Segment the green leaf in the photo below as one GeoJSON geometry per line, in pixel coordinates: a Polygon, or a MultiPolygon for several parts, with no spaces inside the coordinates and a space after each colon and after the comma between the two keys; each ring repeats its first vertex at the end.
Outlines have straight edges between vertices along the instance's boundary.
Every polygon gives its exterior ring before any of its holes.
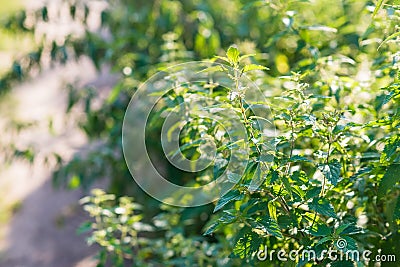
{"type": "Polygon", "coordinates": [[[92,222],[87,221],[87,222],[82,223],[77,230],[77,234],[80,234],[88,232],[92,229],[92,222]]]}
{"type": "Polygon", "coordinates": [[[314,198],[310,204],[308,205],[310,209],[322,215],[329,216],[327,217],[337,218],[337,216],[333,207],[332,204],[330,204],[328,200],[323,198],[314,198]]]}
{"type": "Polygon", "coordinates": [[[243,236],[238,239],[233,250],[233,254],[238,256],[243,259],[249,256],[253,253],[258,251],[263,241],[263,239],[261,238],[255,233],[250,230],[245,232],[243,236]]]}
{"type": "Polygon", "coordinates": [[[287,215],[280,215],[277,220],[278,224],[281,228],[288,228],[294,226],[296,221],[296,217],[287,215]]]}
{"type": "MultiPolygon", "coordinates": [[[[291,179],[298,182],[302,184],[308,182],[308,178],[305,172],[303,171],[294,171],[292,174],[291,179]]],[[[315,196],[319,194],[319,192],[318,192],[315,196]]],[[[311,198],[313,197],[308,197],[311,198]]]]}
{"type": "Polygon", "coordinates": [[[378,191],[378,197],[383,197],[396,183],[400,181],[400,164],[391,164],[387,169],[381,181],[378,191]]]}
{"type": "Polygon", "coordinates": [[[229,59],[227,57],[215,56],[214,57],[216,58],[224,61],[228,63],[229,63],[229,59]]]}
{"type": "Polygon", "coordinates": [[[332,238],[329,236],[327,236],[323,238],[318,241],[316,245],[318,245],[328,242],[326,241],[330,241],[332,238]]]}
{"type": "Polygon", "coordinates": [[[81,180],[79,176],[75,175],[73,175],[68,184],[68,186],[70,189],[74,189],[78,188],[81,184],[81,180]]]}
{"type": "Polygon", "coordinates": [[[309,233],[314,236],[327,236],[331,234],[331,228],[324,224],[315,224],[312,229],[309,230],[309,233]]]}
{"type": "Polygon", "coordinates": [[[270,154],[266,154],[264,155],[260,155],[257,159],[256,161],[259,162],[268,162],[270,163],[274,161],[274,156],[270,154]]]}
{"type": "Polygon", "coordinates": [[[373,17],[376,16],[376,15],[381,8],[383,4],[384,0],[378,0],[377,4],[373,12],[373,17]]]}
{"type": "Polygon", "coordinates": [[[264,230],[265,230],[270,234],[279,238],[283,238],[283,236],[281,232],[281,230],[278,224],[275,220],[268,216],[265,216],[262,220],[258,222],[258,223],[262,225],[265,229],[261,229],[264,230]]]}
{"type": "Polygon", "coordinates": [[[279,178],[279,174],[276,170],[272,170],[274,171],[271,171],[271,180],[268,182],[271,184],[278,180],[279,178]]]}
{"type": "Polygon", "coordinates": [[[210,235],[216,231],[219,227],[220,226],[220,222],[218,221],[215,222],[208,227],[206,231],[205,231],[203,235],[206,236],[206,235],[210,235]]]}
{"type": "Polygon", "coordinates": [[[255,56],[257,54],[245,54],[247,55],[240,56],[239,61],[241,61],[246,58],[255,56]]]}
{"type": "Polygon", "coordinates": [[[358,249],[357,242],[352,238],[348,236],[340,236],[340,238],[334,242],[335,247],[343,251],[353,250],[357,250],[358,249]]]}
{"type": "Polygon", "coordinates": [[[400,37],[400,31],[398,32],[397,32],[393,34],[388,37],[378,46],[377,50],[379,50],[381,46],[385,44],[389,41],[393,39],[398,37],[399,35],[400,37]]]}
{"type": "Polygon", "coordinates": [[[328,181],[330,182],[335,186],[336,186],[339,180],[340,176],[341,165],[339,161],[335,159],[326,164],[324,164],[319,167],[328,181]]]}
{"type": "Polygon", "coordinates": [[[337,31],[337,29],[323,25],[313,25],[311,26],[302,26],[301,29],[303,29],[313,31],[318,31],[331,32],[336,33],[337,31]]]}
{"type": "Polygon", "coordinates": [[[275,205],[273,201],[269,201],[267,205],[268,205],[268,209],[270,217],[271,217],[275,220],[277,220],[276,206],[275,205]]]}
{"type": "Polygon", "coordinates": [[[219,218],[219,221],[224,224],[228,224],[233,222],[237,219],[236,210],[226,210],[228,211],[223,211],[223,216],[219,218]]]}
{"type": "Polygon", "coordinates": [[[336,261],[331,263],[331,267],[354,267],[354,263],[352,261],[342,260],[340,261],[336,261]]]}
{"type": "Polygon", "coordinates": [[[400,196],[398,196],[394,212],[393,219],[396,220],[400,220],[400,196]]]}
{"type": "Polygon", "coordinates": [[[291,188],[292,186],[292,192],[300,198],[300,199],[304,199],[305,193],[301,188],[302,187],[300,187],[296,185],[292,185],[291,188]]]}
{"type": "Polygon", "coordinates": [[[238,174],[234,173],[228,173],[227,176],[228,180],[232,183],[236,183],[239,182],[242,176],[238,174]]]}
{"type": "Polygon", "coordinates": [[[239,57],[240,53],[239,53],[238,49],[232,46],[230,47],[229,48],[226,54],[226,55],[229,60],[231,64],[236,65],[239,61],[239,57]]]}
{"type": "Polygon", "coordinates": [[[227,70],[223,65],[216,65],[218,66],[214,66],[208,67],[198,72],[198,73],[209,72],[213,73],[216,72],[223,72],[227,70]]]}
{"type": "Polygon", "coordinates": [[[291,162],[312,162],[311,160],[303,156],[297,155],[293,156],[288,160],[291,162]]]}
{"type": "Polygon", "coordinates": [[[310,199],[315,197],[319,195],[321,191],[321,187],[314,187],[310,189],[306,192],[306,199],[310,199]]]}
{"type": "Polygon", "coordinates": [[[217,203],[213,212],[215,212],[219,210],[232,201],[236,200],[240,200],[243,199],[244,195],[240,193],[240,191],[236,189],[234,190],[228,192],[228,193],[221,197],[217,203]]]}
{"type": "Polygon", "coordinates": [[[187,143],[181,146],[175,151],[171,151],[170,155],[172,158],[175,157],[180,153],[192,148],[197,147],[198,147],[203,144],[206,143],[206,140],[202,139],[198,139],[192,142],[188,143],[187,143]],[[172,153],[173,152],[175,153],[172,153]]]}
{"type": "Polygon", "coordinates": [[[244,66],[243,71],[244,73],[249,71],[258,70],[268,70],[268,68],[264,66],[255,64],[251,64],[244,66]]]}
{"type": "Polygon", "coordinates": [[[235,221],[237,218],[236,214],[235,214],[230,211],[223,211],[223,215],[216,221],[211,224],[207,229],[203,235],[209,235],[213,233],[219,228],[223,225],[229,224],[235,221]]]}
{"type": "Polygon", "coordinates": [[[293,196],[292,193],[292,188],[290,180],[289,182],[289,177],[285,175],[281,177],[281,180],[285,188],[288,192],[292,199],[293,196]]]}

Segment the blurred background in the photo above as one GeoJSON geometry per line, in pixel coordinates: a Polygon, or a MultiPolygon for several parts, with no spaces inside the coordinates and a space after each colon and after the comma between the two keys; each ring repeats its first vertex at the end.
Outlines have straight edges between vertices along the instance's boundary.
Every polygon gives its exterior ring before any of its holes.
{"type": "MultiPolygon", "coordinates": [[[[269,67],[270,71],[258,80],[265,90],[281,87],[283,82],[275,78],[297,72],[309,74],[307,83],[316,84],[320,94],[334,96],[347,95],[347,103],[361,104],[376,96],[379,88],[396,75],[390,67],[398,63],[398,43],[395,38],[384,39],[395,32],[399,24],[399,13],[395,6],[379,6],[380,1],[291,0],[287,1],[205,0],[39,0],[1,0],[0,9],[0,160],[0,266],[56,267],[71,266],[96,266],[98,247],[86,245],[86,234],[78,234],[77,230],[88,218],[78,201],[94,187],[102,188],[118,196],[133,195],[140,203],[147,203],[151,215],[156,212],[156,203],[150,199],[133,183],[122,156],[121,145],[121,125],[125,108],[136,87],[157,71],[169,65],[187,61],[207,59],[223,54],[230,45],[235,44],[243,54],[255,54],[253,62],[269,67]]],[[[208,215],[190,215],[199,221],[192,231],[198,233],[209,219],[208,215]]],[[[205,206],[196,210],[193,214],[210,214],[213,207],[205,206]]],[[[169,175],[176,178],[176,170],[170,169],[169,175]]]]}

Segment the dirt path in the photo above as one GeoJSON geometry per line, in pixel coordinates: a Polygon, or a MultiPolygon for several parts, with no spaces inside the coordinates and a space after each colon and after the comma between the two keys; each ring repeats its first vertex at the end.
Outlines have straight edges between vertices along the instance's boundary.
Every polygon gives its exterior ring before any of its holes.
{"type": "MultiPolygon", "coordinates": [[[[56,151],[67,157],[84,147],[87,141],[80,131],[76,128],[75,121],[66,119],[65,114],[66,100],[64,86],[67,81],[81,80],[84,84],[98,79],[96,72],[88,60],[83,60],[78,63],[73,63],[45,72],[38,77],[14,89],[10,96],[1,105],[0,127],[3,137],[6,137],[7,122],[11,118],[23,121],[34,121],[38,124],[31,129],[23,131],[17,135],[7,136],[16,140],[16,144],[21,146],[32,145],[39,154],[36,163],[32,165],[22,161],[15,162],[6,168],[0,165],[0,208],[3,218],[0,222],[0,267],[61,267],[82,266],[87,267],[96,266],[93,259],[96,249],[86,246],[85,237],[76,235],[77,228],[87,217],[77,203],[84,193],[80,191],[74,191],[58,190],[53,187],[51,181],[51,168],[45,167],[42,162],[42,157],[52,151],[56,151]],[[50,119],[53,124],[54,132],[49,134],[48,127],[50,119]]],[[[103,72],[102,82],[109,85],[112,79],[108,79],[103,72]]]]}

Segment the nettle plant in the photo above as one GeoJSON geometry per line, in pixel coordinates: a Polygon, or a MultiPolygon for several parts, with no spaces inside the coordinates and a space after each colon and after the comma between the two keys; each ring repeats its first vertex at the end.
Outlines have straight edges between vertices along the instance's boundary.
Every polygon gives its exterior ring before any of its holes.
{"type": "MultiPolygon", "coordinates": [[[[230,46],[225,57],[215,57],[230,66],[219,64],[205,71],[212,72],[226,72],[232,81],[233,88],[223,88],[212,83],[204,85],[203,92],[187,90],[172,91],[164,96],[170,110],[197,93],[204,93],[223,102],[224,107],[235,111],[246,130],[249,158],[244,174],[227,176],[236,184],[216,202],[212,216],[207,206],[200,208],[180,208],[162,205],[160,213],[150,220],[134,213],[141,210],[127,198],[120,198],[120,203],[110,202],[104,193],[97,192],[94,196],[85,199],[86,208],[96,221],[92,226],[94,232],[90,240],[104,247],[100,259],[102,264],[106,264],[106,252],[111,253],[114,264],[122,266],[128,262],[136,266],[189,266],[242,266],[246,264],[268,264],[283,266],[329,263],[333,266],[351,266],[368,264],[353,258],[333,260],[321,255],[323,251],[336,250],[345,253],[352,250],[363,251],[367,249],[377,254],[379,247],[394,254],[398,242],[400,215],[400,207],[398,182],[400,141],[398,132],[399,124],[399,76],[372,101],[358,110],[353,107],[340,104],[340,96],[328,96],[322,94],[317,82],[310,84],[306,82],[308,74],[293,73],[289,76],[277,78],[282,81],[283,89],[273,91],[262,101],[253,102],[246,99],[246,87],[241,86],[240,80],[252,71],[261,75],[265,67],[249,63],[252,55],[241,56],[237,48],[230,46]],[[265,105],[271,107],[276,134],[269,139],[257,126],[262,118],[253,113],[253,105],[265,105]],[[314,250],[318,259],[297,259],[293,262],[280,262],[275,258],[270,258],[268,251],[314,250]],[[207,219],[200,237],[192,227],[197,226],[194,212],[207,219]],[[373,112],[377,114],[363,123],[352,121],[359,113],[365,115],[373,112]],[[266,254],[267,263],[259,261],[260,251],[266,254]],[[253,180],[263,181],[252,188],[253,180]]],[[[216,136],[220,126],[209,120],[193,119],[180,134],[181,152],[189,159],[199,158],[201,140],[205,130],[209,136],[216,136]]],[[[217,136],[215,141],[219,155],[226,160],[214,164],[211,175],[187,176],[179,182],[192,185],[204,182],[204,177],[216,177],[224,171],[231,156],[230,149],[239,144],[217,136]]],[[[153,121],[163,122],[158,113],[154,115],[153,121]]]]}

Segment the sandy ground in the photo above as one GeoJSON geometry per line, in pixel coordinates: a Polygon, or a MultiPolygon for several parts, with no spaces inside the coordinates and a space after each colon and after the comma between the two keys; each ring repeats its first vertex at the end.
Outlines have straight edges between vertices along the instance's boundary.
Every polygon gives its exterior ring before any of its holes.
{"type": "Polygon", "coordinates": [[[0,208],[3,218],[0,222],[0,267],[69,267],[73,266],[86,267],[96,266],[96,262],[93,258],[96,252],[96,248],[86,246],[85,237],[76,233],[76,229],[84,221],[88,219],[86,215],[78,204],[78,200],[85,194],[81,191],[71,191],[53,188],[51,181],[51,166],[43,166],[43,157],[51,152],[56,151],[66,157],[71,156],[79,150],[83,149],[87,142],[84,136],[77,128],[74,119],[65,117],[66,101],[65,83],[78,80],[84,83],[95,83],[105,88],[112,84],[113,78],[107,75],[108,71],[98,74],[88,60],[82,60],[77,63],[73,63],[45,71],[40,76],[17,87],[12,92],[0,105],[0,126],[2,142],[12,139],[20,146],[32,145],[39,154],[37,159],[33,165],[23,161],[14,162],[8,166],[0,165],[0,208]],[[7,123],[11,119],[22,121],[35,121],[37,125],[18,134],[9,131],[7,123]],[[54,130],[52,134],[48,130],[48,124],[52,119],[54,130]]]}

